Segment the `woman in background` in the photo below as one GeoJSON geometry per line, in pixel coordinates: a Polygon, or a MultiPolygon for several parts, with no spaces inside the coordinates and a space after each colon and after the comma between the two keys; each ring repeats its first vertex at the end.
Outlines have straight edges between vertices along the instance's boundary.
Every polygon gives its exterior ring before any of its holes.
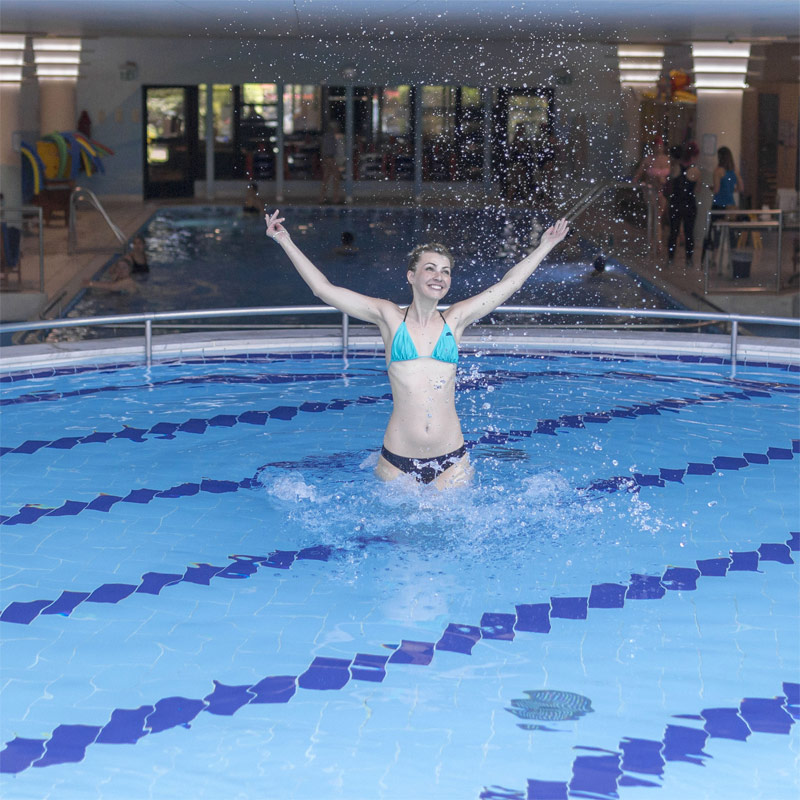
{"type": "MultiPolygon", "coordinates": [[[[732,152],[727,146],[721,146],[717,152],[718,164],[713,173],[713,182],[712,211],[718,211],[736,208],[735,192],[741,193],[744,189],[743,182],[736,168],[732,152]]],[[[711,216],[711,221],[704,245],[703,256],[707,250],[716,250],[720,242],[719,231],[714,230],[715,217],[711,216]]],[[[733,230],[729,228],[729,243],[732,250],[735,244],[736,236],[733,230]]]]}
{"type": "Polygon", "coordinates": [[[700,169],[694,164],[700,151],[695,142],[689,142],[676,153],[676,172],[670,180],[669,189],[669,215],[670,229],[668,243],[668,254],[669,264],[673,262],[681,226],[683,225],[686,260],[686,267],[692,266],[694,249],[694,232],[697,213],[697,203],[695,193],[695,186],[701,175],[700,169]]]}
{"type": "Polygon", "coordinates": [[[646,150],[643,158],[633,178],[633,184],[645,184],[649,189],[649,202],[652,214],[656,217],[656,252],[660,255],[663,251],[663,223],[668,207],[668,203],[665,191],[671,171],[671,163],[667,149],[661,137],[656,137],[646,150]]]}

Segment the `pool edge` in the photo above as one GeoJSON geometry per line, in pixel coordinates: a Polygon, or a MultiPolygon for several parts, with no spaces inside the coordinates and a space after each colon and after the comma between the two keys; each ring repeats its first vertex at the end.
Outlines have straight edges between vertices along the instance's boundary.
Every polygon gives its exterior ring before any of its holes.
{"type": "MultiPolygon", "coordinates": [[[[462,352],[591,354],[635,358],[711,359],[719,363],[730,363],[730,339],[727,335],[650,332],[569,331],[526,328],[498,331],[492,328],[475,328],[461,340],[462,352]]],[[[328,328],[249,332],[245,335],[239,332],[172,334],[155,337],[153,341],[153,360],[253,352],[289,353],[306,352],[324,352],[336,355],[342,352],[341,328],[328,328]]],[[[64,366],[71,364],[106,363],[123,359],[144,364],[144,337],[125,337],[114,339],[4,346],[0,351],[0,373],[7,374],[25,370],[64,366]]],[[[772,338],[751,339],[740,337],[737,346],[737,364],[772,363],[787,365],[791,369],[800,369],[800,349],[796,340],[772,338]]],[[[364,329],[352,328],[348,345],[349,353],[383,355],[383,346],[380,338],[364,329]]]]}

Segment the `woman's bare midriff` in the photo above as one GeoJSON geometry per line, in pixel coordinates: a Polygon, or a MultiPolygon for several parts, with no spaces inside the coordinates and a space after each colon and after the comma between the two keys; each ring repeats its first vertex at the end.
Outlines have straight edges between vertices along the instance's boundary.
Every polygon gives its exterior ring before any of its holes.
{"type": "MultiPolygon", "coordinates": [[[[456,366],[429,358],[419,358],[412,361],[392,363],[388,369],[393,398],[393,411],[384,436],[384,446],[396,455],[408,458],[429,459],[451,453],[459,449],[464,443],[460,422],[455,410],[454,398],[456,366]]],[[[467,455],[443,472],[434,483],[439,488],[460,485],[468,481],[472,472],[467,455]]],[[[377,476],[385,480],[391,480],[403,473],[380,456],[376,470],[377,476]]]]}
{"type": "Polygon", "coordinates": [[[393,399],[393,411],[384,436],[384,445],[396,455],[413,458],[433,458],[457,450],[463,443],[463,436],[454,401],[456,366],[429,358],[419,358],[412,361],[391,363],[389,373],[393,399]]]}

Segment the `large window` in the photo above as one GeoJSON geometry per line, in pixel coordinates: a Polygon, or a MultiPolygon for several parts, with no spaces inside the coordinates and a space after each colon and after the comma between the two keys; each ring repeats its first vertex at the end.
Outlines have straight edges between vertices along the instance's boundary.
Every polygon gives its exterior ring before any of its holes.
{"type": "Polygon", "coordinates": [[[290,180],[316,179],[320,178],[320,155],[321,133],[323,129],[322,112],[322,91],[319,85],[284,84],[283,93],[283,124],[285,155],[285,176],[290,180]]]}
{"type": "MultiPolygon", "coordinates": [[[[214,151],[214,171],[216,179],[230,179],[237,175],[237,156],[234,126],[234,91],[231,85],[214,84],[212,88],[212,96],[213,118],[211,122],[213,129],[214,151]]],[[[201,83],[198,94],[199,140],[198,148],[199,156],[198,175],[205,175],[205,159],[207,128],[207,85],[201,83]]]]}
{"type": "Polygon", "coordinates": [[[423,179],[429,181],[443,181],[478,180],[481,175],[483,160],[483,108],[480,89],[476,87],[424,86],[422,92],[423,179]]]}
{"type": "MultiPolygon", "coordinates": [[[[353,154],[354,174],[357,180],[409,180],[413,178],[413,144],[411,136],[410,86],[392,87],[354,87],[353,95],[354,129],[353,154]]],[[[332,116],[338,120],[344,118],[344,110],[337,105],[340,97],[344,98],[344,91],[332,86],[330,97],[332,116]]]]}
{"type": "Polygon", "coordinates": [[[273,180],[276,173],[275,163],[277,147],[278,107],[277,85],[273,83],[253,83],[241,85],[238,121],[238,144],[244,160],[244,172],[246,176],[254,179],[273,180]]]}

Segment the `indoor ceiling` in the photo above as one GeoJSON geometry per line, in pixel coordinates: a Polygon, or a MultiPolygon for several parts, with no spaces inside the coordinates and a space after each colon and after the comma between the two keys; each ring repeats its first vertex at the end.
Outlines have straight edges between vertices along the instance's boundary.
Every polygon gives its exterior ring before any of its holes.
{"type": "Polygon", "coordinates": [[[500,39],[527,37],[613,42],[686,42],[697,40],[799,41],[800,12],[797,0],[667,0],[409,0],[159,0],[3,0],[0,9],[1,32],[61,35],[141,37],[148,36],[261,37],[311,37],[386,36],[500,39]]]}

